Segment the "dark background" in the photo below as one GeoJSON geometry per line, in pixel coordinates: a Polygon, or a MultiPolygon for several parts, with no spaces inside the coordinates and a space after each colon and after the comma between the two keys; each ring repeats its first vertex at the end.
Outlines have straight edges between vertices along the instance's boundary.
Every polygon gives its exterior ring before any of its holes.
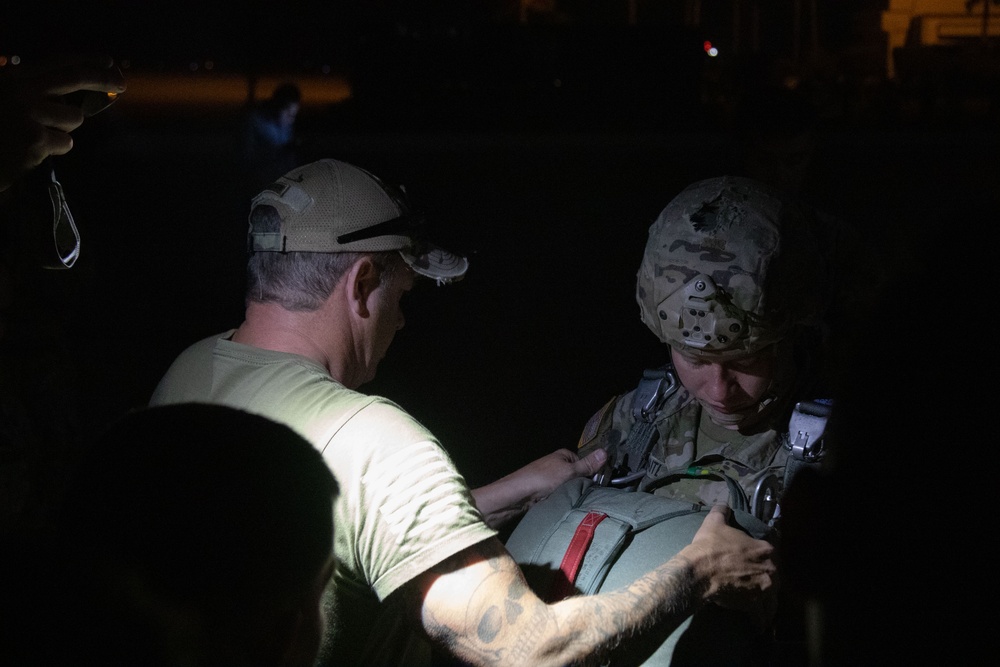
{"type": "MultiPolygon", "coordinates": [[[[630,390],[645,367],[661,363],[666,350],[639,320],[633,286],[648,227],[670,199],[691,182],[741,169],[733,148],[742,103],[790,76],[816,113],[818,146],[802,196],[857,227],[885,261],[905,263],[914,243],[937,234],[963,237],[977,246],[991,239],[998,199],[997,118],[992,89],[918,95],[883,79],[876,2],[841,2],[822,16],[819,53],[790,55],[788,40],[767,39],[765,47],[710,62],[700,46],[706,38],[730,45],[735,33],[724,21],[726,3],[707,3],[704,25],[694,29],[648,3],[636,26],[628,25],[622,9],[598,9],[598,3],[559,3],[564,13],[518,24],[512,3],[255,3],[199,3],[49,2],[4,4],[0,50],[42,56],[63,51],[100,52],[131,61],[128,80],[177,71],[208,57],[251,78],[274,73],[293,79],[327,63],[351,82],[354,97],[341,105],[304,107],[299,126],[305,159],[335,156],[405,186],[449,245],[470,255],[471,269],[464,282],[443,288],[427,285],[409,298],[406,324],[367,390],[394,398],[438,434],[475,486],[558,447],[573,447],[585,420],[614,394],[630,390]]],[[[172,358],[192,341],[238,324],[242,313],[242,267],[247,205],[234,165],[234,135],[241,109],[176,105],[132,107],[127,92],[118,103],[77,130],[75,150],[55,163],[83,236],[81,259],[71,271],[35,272],[30,289],[43,298],[68,361],[60,376],[80,402],[84,424],[97,425],[145,401],[172,358]]],[[[871,323],[871,336],[909,336],[908,326],[887,312],[871,323]]],[[[941,257],[949,277],[959,270],[961,258],[941,257]]],[[[931,304],[928,319],[941,318],[945,304],[931,304]]]]}

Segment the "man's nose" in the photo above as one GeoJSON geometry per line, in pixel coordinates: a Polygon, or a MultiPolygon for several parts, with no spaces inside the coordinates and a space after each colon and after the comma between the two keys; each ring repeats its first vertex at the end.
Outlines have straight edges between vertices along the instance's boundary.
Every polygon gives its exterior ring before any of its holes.
{"type": "Polygon", "coordinates": [[[730,374],[722,364],[708,364],[705,370],[707,377],[704,387],[707,398],[715,402],[722,402],[729,396],[732,386],[732,378],[730,374]]]}

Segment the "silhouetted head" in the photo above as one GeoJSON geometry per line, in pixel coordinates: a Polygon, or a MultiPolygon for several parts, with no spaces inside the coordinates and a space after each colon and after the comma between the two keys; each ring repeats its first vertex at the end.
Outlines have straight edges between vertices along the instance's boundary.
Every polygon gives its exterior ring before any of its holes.
{"type": "Polygon", "coordinates": [[[58,542],[72,552],[71,603],[85,632],[79,654],[101,661],[152,664],[225,664],[255,662],[280,665],[290,651],[300,656],[317,650],[323,622],[318,601],[332,571],[333,502],[338,486],[319,452],[292,429],[257,415],[218,405],[186,404],[150,408],[131,413],[109,428],[86,454],[67,493],[58,542]]]}

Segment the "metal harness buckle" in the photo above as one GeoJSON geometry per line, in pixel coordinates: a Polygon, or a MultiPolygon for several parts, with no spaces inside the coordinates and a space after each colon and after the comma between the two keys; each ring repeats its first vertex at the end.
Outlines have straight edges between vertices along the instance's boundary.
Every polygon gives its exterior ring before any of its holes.
{"type": "Polygon", "coordinates": [[[632,417],[648,422],[652,422],[660,404],[664,398],[672,394],[677,389],[677,381],[671,367],[662,367],[657,369],[649,369],[645,370],[634,395],[632,403],[632,417]]]}
{"type": "Polygon", "coordinates": [[[827,399],[801,401],[796,404],[789,423],[789,435],[790,447],[793,457],[802,461],[816,461],[821,458],[825,450],[823,436],[827,420],[831,412],[831,402],[827,399]]]}

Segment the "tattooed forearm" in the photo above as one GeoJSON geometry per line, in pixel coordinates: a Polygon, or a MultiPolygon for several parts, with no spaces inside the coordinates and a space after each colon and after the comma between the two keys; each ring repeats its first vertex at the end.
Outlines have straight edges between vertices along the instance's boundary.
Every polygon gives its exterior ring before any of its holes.
{"type": "Polygon", "coordinates": [[[485,644],[489,644],[495,640],[500,633],[503,621],[502,614],[497,607],[490,607],[483,615],[477,627],[477,637],[479,641],[485,644]]]}
{"type": "Polygon", "coordinates": [[[622,589],[595,596],[580,595],[549,605],[531,591],[519,568],[498,543],[486,542],[438,566],[423,582],[425,588],[413,600],[422,602],[420,614],[423,627],[429,637],[464,662],[485,665],[597,665],[606,660],[625,640],[653,626],[672,630],[679,626],[698,604],[700,596],[694,589],[689,565],[682,559],[674,559],[622,589]]]}
{"type": "MultiPolygon", "coordinates": [[[[518,632],[513,632],[510,655],[514,664],[529,664],[536,649],[540,644],[549,619],[548,611],[544,604],[532,604],[533,612],[530,617],[526,617],[518,632]]],[[[513,628],[518,624],[512,624],[513,628]]]]}

